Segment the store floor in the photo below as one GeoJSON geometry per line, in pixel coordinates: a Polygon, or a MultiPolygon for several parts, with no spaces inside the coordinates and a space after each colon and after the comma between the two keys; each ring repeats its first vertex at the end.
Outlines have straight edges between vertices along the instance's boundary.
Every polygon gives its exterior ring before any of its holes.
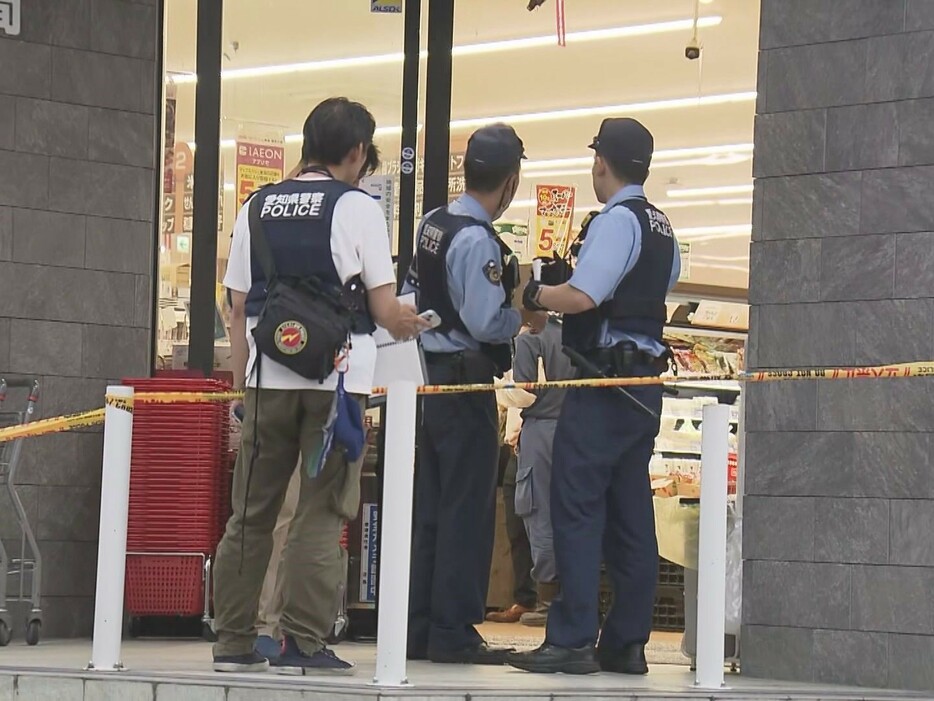
{"type": "Polygon", "coordinates": [[[206,642],[185,640],[137,640],[124,643],[122,657],[127,670],[120,673],[89,673],[83,671],[91,655],[90,641],[47,641],[32,649],[17,641],[0,651],[0,701],[265,701],[353,701],[359,699],[407,698],[411,701],[489,701],[509,699],[555,701],[577,698],[592,701],[662,699],[771,700],[783,699],[877,701],[900,698],[931,698],[927,695],[762,681],[727,674],[727,689],[714,692],[693,689],[693,676],[685,666],[656,664],[648,676],[635,678],[606,674],[578,677],[559,675],[532,675],[505,667],[496,668],[412,663],[407,667],[411,686],[403,689],[377,689],[369,684],[375,672],[375,649],[374,645],[340,644],[339,654],[358,663],[355,677],[285,677],[272,674],[252,675],[221,675],[210,672],[211,648],[206,642]]]}

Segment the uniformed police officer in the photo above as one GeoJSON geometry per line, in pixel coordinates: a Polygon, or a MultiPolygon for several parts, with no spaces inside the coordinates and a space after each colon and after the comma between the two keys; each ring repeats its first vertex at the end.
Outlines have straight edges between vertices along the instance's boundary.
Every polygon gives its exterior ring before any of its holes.
{"type": "MultiPolygon", "coordinates": [[[[617,389],[571,389],[562,408],[554,448],[551,498],[554,544],[562,590],[550,610],[545,643],[534,652],[510,654],[509,664],[533,672],[593,673],[600,670],[639,675],[648,672],[643,649],[651,630],[658,557],[648,466],[659,427],[662,398],[661,386],[630,387],[628,397],[617,389]],[[614,589],[614,602],[598,638],[598,597],[601,555],[605,561],[614,589]]],[[[578,363],[583,375],[657,376],[667,368],[669,353],[661,338],[667,318],[665,298],[680,276],[680,255],[668,218],[646,200],[644,189],[654,145],[651,133],[635,119],[606,119],[590,147],[594,149],[593,184],[598,200],[607,206],[587,226],[577,266],[568,282],[550,287],[533,281],[524,289],[523,302],[527,308],[564,312],[563,344],[584,357],[578,363]]]]}
{"type": "MultiPolygon", "coordinates": [[[[425,397],[416,486],[415,530],[410,599],[408,657],[455,663],[503,664],[506,651],[489,648],[473,625],[483,621],[493,546],[498,447],[496,403],[492,392],[425,397]]],[[[510,368],[512,340],[523,322],[519,311],[510,307],[516,267],[508,264],[504,273],[504,254],[512,254],[495,233],[492,224],[510,205],[518,186],[523,144],[511,127],[500,124],[482,128],[470,137],[465,156],[465,196],[427,215],[418,231],[415,256],[404,288],[417,293],[419,311],[435,310],[442,325],[421,335],[431,384],[487,383],[510,368]]]]}

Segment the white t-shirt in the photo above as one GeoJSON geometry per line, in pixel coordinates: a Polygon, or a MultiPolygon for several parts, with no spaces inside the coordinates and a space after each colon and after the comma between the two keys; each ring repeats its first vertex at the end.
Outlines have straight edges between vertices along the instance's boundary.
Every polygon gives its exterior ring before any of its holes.
{"type": "MultiPolygon", "coordinates": [[[[345,193],[334,207],[330,244],[336,269],[343,283],[356,275],[360,275],[366,288],[370,290],[396,282],[384,214],[378,204],[367,193],[353,191],[345,193]]],[[[251,254],[248,206],[243,206],[239,212],[234,229],[224,286],[234,291],[248,293],[252,283],[251,254]]],[[[345,389],[351,393],[369,395],[372,390],[376,359],[376,345],[371,335],[352,335],[352,346],[346,366],[345,389]]],[[[261,368],[261,386],[267,389],[308,389],[334,391],[337,381],[336,371],[322,383],[305,378],[264,355],[261,368]]],[[[250,353],[247,368],[247,386],[256,387],[255,367],[256,351],[252,330],[258,322],[258,317],[248,317],[246,334],[250,353]]],[[[311,173],[296,178],[308,181],[328,179],[322,175],[311,173]]]]}

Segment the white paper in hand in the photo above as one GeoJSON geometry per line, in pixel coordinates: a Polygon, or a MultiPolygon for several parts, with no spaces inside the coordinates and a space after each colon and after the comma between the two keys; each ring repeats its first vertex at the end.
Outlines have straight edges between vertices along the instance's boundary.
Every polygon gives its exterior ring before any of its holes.
{"type": "MultiPolygon", "coordinates": [[[[377,355],[374,379],[374,386],[387,386],[391,381],[405,380],[414,382],[419,385],[425,384],[427,375],[420,345],[416,339],[405,341],[396,341],[385,328],[378,326],[372,335],[377,346],[377,355]]],[[[414,306],[415,302],[414,293],[398,297],[400,302],[414,306]]]]}

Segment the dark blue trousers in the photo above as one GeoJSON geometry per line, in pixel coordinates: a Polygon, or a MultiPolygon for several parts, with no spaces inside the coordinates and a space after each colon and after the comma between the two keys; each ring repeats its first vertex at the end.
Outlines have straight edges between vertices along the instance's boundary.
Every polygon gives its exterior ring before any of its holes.
{"type": "MultiPolygon", "coordinates": [[[[651,631],[658,562],[653,503],[648,467],[660,423],[613,389],[571,389],[564,402],[554,441],[551,501],[555,555],[562,588],[549,613],[546,638],[549,643],[570,649],[596,643],[598,636],[598,597],[601,560],[606,564],[614,590],[614,604],[600,634],[600,648],[614,649],[630,643],[647,643],[651,631]]],[[[627,388],[641,401],[660,414],[663,393],[660,387],[627,388]]]]}
{"type": "MultiPolygon", "coordinates": [[[[483,640],[473,626],[484,621],[495,530],[495,499],[499,449],[498,424],[495,396],[491,393],[428,396],[424,398],[416,483],[414,541],[410,595],[408,655],[423,656],[429,651],[457,651],[483,640]]],[[[466,381],[456,368],[428,365],[430,383],[443,384],[466,381]]],[[[489,377],[470,381],[492,381],[492,371],[489,377]]]]}

